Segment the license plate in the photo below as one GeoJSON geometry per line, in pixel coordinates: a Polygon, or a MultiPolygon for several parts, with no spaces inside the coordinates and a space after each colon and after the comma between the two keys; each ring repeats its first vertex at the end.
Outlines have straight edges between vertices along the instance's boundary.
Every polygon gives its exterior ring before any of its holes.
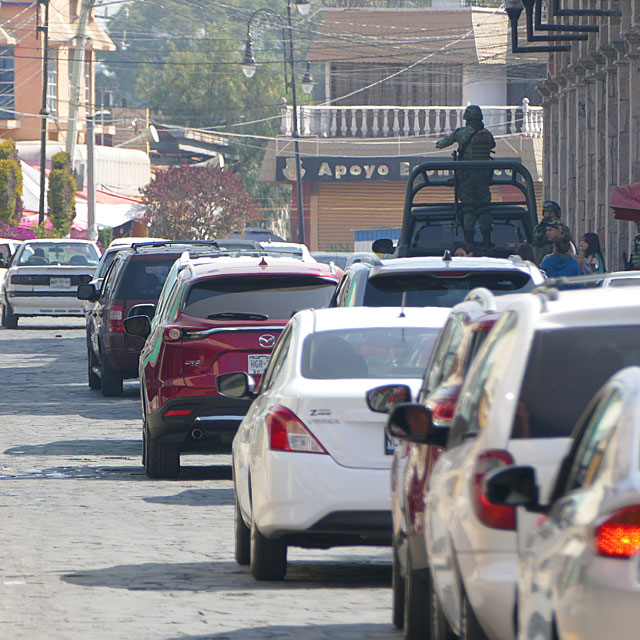
{"type": "Polygon", "coordinates": [[[50,277],[49,284],[51,288],[69,288],[71,283],[70,277],[50,277]]]}
{"type": "Polygon", "coordinates": [[[400,442],[394,438],[390,437],[385,430],[384,435],[385,433],[385,455],[392,455],[400,442]]]}
{"type": "Polygon", "coordinates": [[[248,357],[248,368],[247,372],[251,375],[259,375],[263,374],[267,366],[269,359],[270,355],[256,354],[249,354],[248,357]]]}

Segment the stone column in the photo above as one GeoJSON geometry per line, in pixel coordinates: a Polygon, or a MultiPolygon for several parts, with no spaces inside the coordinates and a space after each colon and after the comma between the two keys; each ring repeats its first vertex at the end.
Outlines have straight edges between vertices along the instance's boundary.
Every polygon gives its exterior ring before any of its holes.
{"type": "Polygon", "coordinates": [[[617,230],[613,222],[613,218],[608,207],[610,193],[617,184],[618,178],[618,123],[617,74],[618,68],[613,62],[617,58],[617,54],[613,46],[607,44],[600,47],[608,60],[605,67],[606,97],[606,140],[607,148],[606,159],[607,187],[605,195],[605,201],[606,211],[604,229],[606,250],[609,256],[608,260],[610,268],[618,268],[618,241],[616,236],[617,230]]]}
{"type": "Polygon", "coordinates": [[[585,123],[586,127],[585,144],[585,163],[584,167],[585,175],[584,216],[581,228],[575,232],[581,234],[587,231],[596,230],[596,216],[597,206],[596,191],[597,115],[597,102],[598,82],[596,74],[596,62],[590,57],[584,61],[584,67],[586,71],[585,80],[585,123]]]}
{"type": "Polygon", "coordinates": [[[608,148],[606,111],[607,107],[607,87],[605,67],[607,59],[597,50],[590,54],[596,65],[596,70],[593,77],[595,94],[594,137],[594,195],[593,199],[594,219],[592,223],[592,229],[600,235],[602,245],[606,245],[605,220],[608,213],[608,204],[606,200],[608,192],[607,165],[606,161],[608,148]]]}
{"type": "Polygon", "coordinates": [[[566,96],[567,129],[566,134],[567,139],[566,172],[566,184],[561,186],[564,191],[562,199],[563,219],[574,234],[576,226],[577,181],[578,171],[578,147],[583,144],[578,145],[579,125],[581,118],[579,114],[579,104],[577,86],[577,75],[575,71],[571,70],[564,73],[567,79],[566,96]]]}

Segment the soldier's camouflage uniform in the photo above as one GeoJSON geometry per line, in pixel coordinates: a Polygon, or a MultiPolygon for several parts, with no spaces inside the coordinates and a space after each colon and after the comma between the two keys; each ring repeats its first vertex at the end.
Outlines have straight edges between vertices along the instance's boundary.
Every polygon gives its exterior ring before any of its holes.
{"type": "Polygon", "coordinates": [[[632,270],[640,270],[640,234],[635,236],[633,246],[631,253],[629,257],[628,268],[632,270]]]}
{"type": "MultiPolygon", "coordinates": [[[[457,170],[457,193],[462,215],[466,242],[473,242],[473,237],[476,221],[479,222],[485,241],[489,241],[492,228],[492,218],[489,205],[491,201],[490,185],[493,173],[492,169],[457,170]]],[[[465,111],[463,117],[466,122],[466,126],[457,129],[436,143],[437,148],[446,148],[457,142],[459,150],[464,148],[462,157],[458,156],[458,160],[488,161],[491,157],[491,152],[496,145],[493,135],[483,126],[481,109],[471,104],[465,111]]]]}
{"type": "Polygon", "coordinates": [[[533,230],[533,237],[532,242],[536,258],[538,265],[547,254],[553,253],[554,244],[547,239],[546,228],[550,221],[556,221],[555,217],[551,218],[543,216],[542,220],[537,224],[535,226],[533,230]]]}

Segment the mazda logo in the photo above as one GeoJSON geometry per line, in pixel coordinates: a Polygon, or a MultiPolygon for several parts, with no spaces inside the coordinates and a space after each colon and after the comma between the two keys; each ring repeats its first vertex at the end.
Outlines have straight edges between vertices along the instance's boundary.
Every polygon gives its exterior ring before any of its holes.
{"type": "Polygon", "coordinates": [[[276,340],[275,336],[267,334],[259,336],[259,345],[265,348],[269,348],[274,346],[276,340]]]}

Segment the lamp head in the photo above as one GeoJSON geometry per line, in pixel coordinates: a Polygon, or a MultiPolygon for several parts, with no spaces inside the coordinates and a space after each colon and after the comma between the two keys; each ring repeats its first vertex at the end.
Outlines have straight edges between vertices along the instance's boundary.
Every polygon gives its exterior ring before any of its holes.
{"type": "Polygon", "coordinates": [[[505,6],[505,10],[510,20],[517,22],[523,9],[523,4],[522,0],[504,0],[505,6]]]}
{"type": "Polygon", "coordinates": [[[295,0],[295,4],[298,11],[301,15],[305,16],[309,14],[311,9],[311,0],[295,0]]]}
{"type": "Polygon", "coordinates": [[[309,62],[307,62],[306,71],[303,78],[301,82],[303,90],[305,94],[309,94],[313,91],[314,81],[312,74],[310,73],[309,62]]]}
{"type": "Polygon", "coordinates": [[[255,75],[257,64],[256,66],[256,62],[253,51],[253,44],[252,40],[249,36],[246,41],[245,52],[244,57],[241,66],[243,73],[247,78],[251,78],[255,75]]]}

